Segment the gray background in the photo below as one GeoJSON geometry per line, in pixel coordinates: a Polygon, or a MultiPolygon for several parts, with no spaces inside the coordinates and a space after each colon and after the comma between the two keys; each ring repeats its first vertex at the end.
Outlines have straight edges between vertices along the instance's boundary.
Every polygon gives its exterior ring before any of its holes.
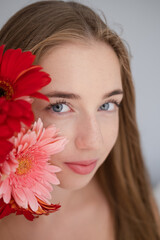
{"type": "MultiPolygon", "coordinates": [[[[153,186],[156,186],[160,180],[160,145],[159,141],[160,135],[160,97],[159,93],[160,89],[160,0],[133,0],[135,1],[127,0],[95,0],[89,1],[81,0],[80,2],[90,6],[100,13],[100,9],[103,11],[111,28],[113,28],[121,37],[127,41],[130,47],[132,55],[132,59],[131,64],[136,92],[137,117],[140,133],[143,153],[153,186]]],[[[36,1],[22,0],[0,0],[0,28],[6,22],[11,15],[21,8],[36,1]]]]}

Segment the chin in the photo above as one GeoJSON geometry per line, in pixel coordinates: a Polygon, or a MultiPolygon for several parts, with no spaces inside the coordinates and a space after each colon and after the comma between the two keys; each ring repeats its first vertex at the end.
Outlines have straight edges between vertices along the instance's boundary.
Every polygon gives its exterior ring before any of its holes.
{"type": "Polygon", "coordinates": [[[84,175],[80,175],[74,176],[72,174],[69,176],[65,176],[65,177],[61,175],[60,177],[60,173],[56,174],[59,180],[60,180],[60,184],[57,186],[63,189],[70,190],[68,191],[73,191],[81,189],[88,185],[88,184],[91,180],[93,178],[93,174],[84,175]]]}

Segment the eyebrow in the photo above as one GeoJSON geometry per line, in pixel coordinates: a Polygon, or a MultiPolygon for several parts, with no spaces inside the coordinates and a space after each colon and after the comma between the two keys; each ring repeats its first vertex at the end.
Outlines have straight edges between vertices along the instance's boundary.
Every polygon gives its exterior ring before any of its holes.
{"type": "MultiPolygon", "coordinates": [[[[58,97],[61,98],[65,98],[70,99],[79,100],[81,99],[80,95],[72,93],[59,91],[56,91],[46,94],[45,95],[50,98],[58,97]]],[[[117,89],[113,91],[108,93],[105,93],[102,98],[103,99],[110,97],[114,95],[124,94],[122,93],[124,92],[120,89],[117,89]]]]}

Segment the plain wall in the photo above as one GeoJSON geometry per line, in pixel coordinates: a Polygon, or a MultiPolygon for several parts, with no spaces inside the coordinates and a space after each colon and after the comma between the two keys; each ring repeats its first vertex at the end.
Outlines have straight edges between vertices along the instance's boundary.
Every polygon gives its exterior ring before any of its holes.
{"type": "MultiPolygon", "coordinates": [[[[91,0],[86,1],[81,0],[80,2],[90,6],[98,12],[103,11],[107,19],[109,26],[117,32],[121,37],[127,41],[130,47],[132,55],[131,64],[135,87],[136,93],[137,119],[140,132],[143,153],[145,160],[151,179],[153,185],[156,185],[160,180],[160,126],[160,96],[159,92],[160,88],[160,17],[160,0],[136,0],[132,1],[130,0],[91,0]]],[[[20,0],[0,0],[0,27],[6,22],[11,15],[21,8],[36,1],[20,0]]]]}

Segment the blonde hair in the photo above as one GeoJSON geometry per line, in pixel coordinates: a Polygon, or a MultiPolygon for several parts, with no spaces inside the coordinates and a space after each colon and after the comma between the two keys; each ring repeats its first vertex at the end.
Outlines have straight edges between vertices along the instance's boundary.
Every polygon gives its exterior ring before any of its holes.
{"type": "Polygon", "coordinates": [[[5,49],[12,48],[20,48],[24,51],[29,50],[36,54],[36,62],[49,49],[65,43],[66,42],[79,41],[88,43],[91,41],[100,41],[110,45],[113,49],[118,57],[121,68],[122,84],[124,92],[124,97],[120,108],[119,115],[120,121],[118,138],[115,145],[104,163],[98,170],[96,174],[97,179],[105,194],[110,206],[113,215],[115,231],[117,240],[159,240],[158,229],[152,207],[151,197],[153,198],[150,181],[143,159],[141,151],[139,134],[136,121],[135,106],[135,95],[130,66],[129,56],[128,51],[124,43],[117,34],[108,27],[105,17],[103,22],[97,12],[82,4],[72,1],[65,2],[63,1],[42,1],[30,5],[17,12],[4,26],[0,32],[0,44],[6,44],[5,49]]]}

